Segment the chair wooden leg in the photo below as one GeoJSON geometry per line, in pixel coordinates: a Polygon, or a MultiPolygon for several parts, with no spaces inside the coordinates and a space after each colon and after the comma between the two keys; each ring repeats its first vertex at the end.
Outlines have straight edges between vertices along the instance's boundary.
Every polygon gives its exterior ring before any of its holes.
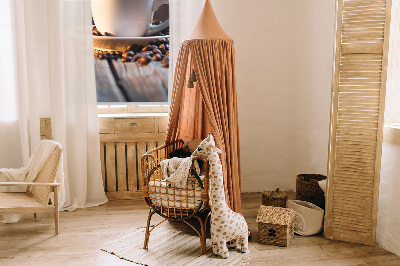
{"type": "Polygon", "coordinates": [[[200,242],[201,244],[201,253],[203,256],[206,252],[206,222],[205,220],[199,219],[201,228],[200,242]]]}
{"type": "Polygon", "coordinates": [[[196,230],[199,235],[200,239],[201,249],[201,253],[202,255],[206,254],[206,231],[207,221],[209,217],[209,213],[205,218],[203,218],[199,216],[194,216],[194,218],[195,218],[199,221],[201,230],[200,233],[196,230]]]}
{"type": "Polygon", "coordinates": [[[150,208],[149,214],[147,222],[145,237],[144,243],[144,247],[142,248],[147,249],[148,249],[148,246],[150,234],[149,230],[150,228],[150,224],[151,218],[152,216],[155,212],[150,208]]]}
{"type": "Polygon", "coordinates": [[[37,214],[35,212],[34,214],[34,218],[37,218],[37,214]]]}
{"type": "Polygon", "coordinates": [[[54,212],[55,226],[55,234],[58,235],[59,233],[59,214],[58,197],[58,187],[54,187],[54,204],[55,208],[54,212]]]}

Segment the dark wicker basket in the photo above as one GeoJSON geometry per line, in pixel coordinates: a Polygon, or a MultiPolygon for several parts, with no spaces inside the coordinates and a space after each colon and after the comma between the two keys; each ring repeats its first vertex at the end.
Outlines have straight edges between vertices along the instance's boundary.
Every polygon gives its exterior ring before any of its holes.
{"type": "Polygon", "coordinates": [[[287,193],[278,190],[280,189],[278,188],[274,191],[264,191],[264,193],[262,195],[262,205],[270,206],[279,207],[285,208],[286,206],[287,197],[287,193]]]}
{"type": "Polygon", "coordinates": [[[305,201],[310,202],[314,204],[323,209],[325,209],[325,198],[324,193],[317,182],[326,179],[326,176],[318,174],[298,174],[296,180],[296,199],[305,201]]]}

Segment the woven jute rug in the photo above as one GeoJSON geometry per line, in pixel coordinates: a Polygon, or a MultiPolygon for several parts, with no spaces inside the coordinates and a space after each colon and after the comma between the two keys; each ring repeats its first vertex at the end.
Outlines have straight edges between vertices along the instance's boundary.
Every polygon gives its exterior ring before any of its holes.
{"type": "Polygon", "coordinates": [[[122,259],[139,264],[152,266],[157,265],[244,265],[250,258],[249,253],[244,254],[236,250],[230,250],[229,258],[225,259],[212,255],[211,240],[207,238],[207,251],[205,255],[201,255],[199,237],[189,235],[179,231],[161,227],[157,227],[150,234],[149,246],[148,250],[143,249],[143,245],[145,233],[145,228],[133,229],[117,237],[116,239],[106,242],[102,250],[117,256],[122,259]]]}

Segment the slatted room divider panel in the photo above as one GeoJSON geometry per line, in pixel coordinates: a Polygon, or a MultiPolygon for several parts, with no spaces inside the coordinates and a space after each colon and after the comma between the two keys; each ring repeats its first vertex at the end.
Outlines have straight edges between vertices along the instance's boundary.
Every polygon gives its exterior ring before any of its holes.
{"type": "Polygon", "coordinates": [[[338,0],[336,14],[336,36],[334,78],[332,95],[330,138],[328,172],[328,185],[325,228],[325,237],[332,239],[370,245],[375,244],[381,149],[384,106],[387,69],[387,57],[391,3],[391,0],[338,0]]]}

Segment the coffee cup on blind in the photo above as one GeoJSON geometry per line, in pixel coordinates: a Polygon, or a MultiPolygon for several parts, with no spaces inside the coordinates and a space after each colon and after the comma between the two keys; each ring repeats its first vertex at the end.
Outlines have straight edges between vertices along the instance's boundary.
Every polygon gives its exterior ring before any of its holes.
{"type": "Polygon", "coordinates": [[[91,0],[92,14],[94,22],[98,30],[103,33],[106,32],[110,33],[118,37],[140,37],[153,35],[167,28],[169,24],[169,19],[158,25],[152,25],[152,21],[154,13],[161,5],[170,3],[168,0],[91,0]]]}

